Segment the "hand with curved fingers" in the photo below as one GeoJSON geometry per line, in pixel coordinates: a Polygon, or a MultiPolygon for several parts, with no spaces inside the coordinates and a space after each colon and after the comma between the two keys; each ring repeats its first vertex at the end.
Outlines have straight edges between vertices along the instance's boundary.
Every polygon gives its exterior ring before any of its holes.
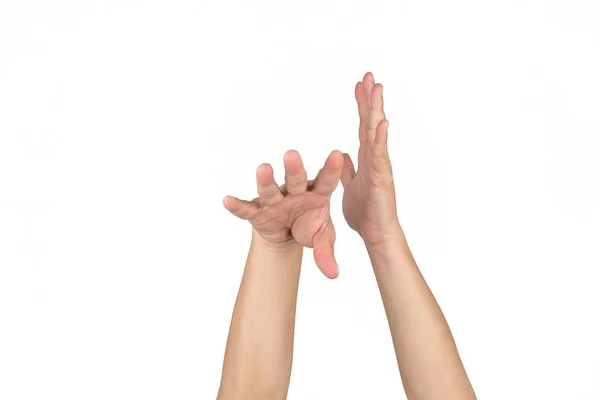
{"type": "Polygon", "coordinates": [[[343,155],[338,151],[331,152],[322,168],[314,180],[309,181],[298,151],[290,150],[284,155],[285,184],[280,187],[275,181],[272,167],[268,164],[261,164],[258,168],[256,174],[258,192],[259,196],[251,201],[242,200],[232,196],[226,196],[223,201],[225,208],[241,219],[248,220],[259,235],[272,244],[284,246],[296,243],[305,247],[313,248],[315,262],[324,275],[332,279],[337,277],[339,272],[334,255],[335,230],[330,215],[330,198],[339,181],[343,163],[343,155]]]}
{"type": "Polygon", "coordinates": [[[341,176],[341,180],[344,188],[343,205],[343,212],[348,225],[360,234],[365,242],[376,245],[382,242],[386,236],[396,234],[401,231],[397,215],[395,191],[390,160],[387,147],[388,133],[389,124],[385,116],[383,105],[383,86],[379,83],[375,84],[372,73],[366,73],[361,81],[356,84],[355,93],[360,120],[359,129],[359,137],[360,145],[358,155],[358,167],[356,171],[349,155],[344,153],[344,164],[341,176]]]}

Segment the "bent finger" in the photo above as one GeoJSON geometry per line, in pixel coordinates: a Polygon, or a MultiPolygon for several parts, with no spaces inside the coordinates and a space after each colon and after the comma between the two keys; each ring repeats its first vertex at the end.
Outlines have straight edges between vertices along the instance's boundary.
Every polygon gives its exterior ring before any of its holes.
{"type": "Polygon", "coordinates": [[[304,193],[307,188],[307,174],[302,162],[300,154],[294,150],[289,150],[284,156],[285,178],[285,186],[286,192],[292,195],[298,195],[304,193]]]}
{"type": "Polygon", "coordinates": [[[224,207],[234,215],[241,219],[248,220],[254,218],[259,211],[259,207],[255,203],[248,201],[239,199],[233,196],[224,196],[223,203],[224,207]]]}
{"type": "Polygon", "coordinates": [[[319,172],[315,179],[313,191],[318,194],[328,196],[334,191],[337,186],[340,179],[343,163],[343,156],[340,151],[334,150],[329,155],[323,167],[319,172]]]}
{"type": "Polygon", "coordinates": [[[259,196],[259,200],[261,204],[270,205],[276,204],[284,198],[283,194],[274,179],[272,167],[268,164],[261,164],[257,169],[256,173],[257,185],[257,189],[259,196]]]}

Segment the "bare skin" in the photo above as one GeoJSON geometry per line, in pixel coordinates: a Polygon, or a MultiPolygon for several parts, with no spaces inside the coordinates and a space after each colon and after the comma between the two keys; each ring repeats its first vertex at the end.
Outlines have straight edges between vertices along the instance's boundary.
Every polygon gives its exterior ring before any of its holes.
{"type": "Polygon", "coordinates": [[[367,73],[354,89],[360,117],[358,163],[356,170],[348,153],[332,152],[314,181],[308,181],[298,152],[289,151],[284,158],[286,184],[280,187],[274,182],[272,167],[265,163],[256,170],[259,197],[247,202],[228,195],[223,204],[231,213],[252,223],[252,242],[234,311],[227,345],[218,399],[286,399],[291,371],[296,300],[303,246],[313,248],[314,260],[326,277],[335,279],[339,271],[334,255],[335,232],[329,213],[330,197],[340,179],[344,188],[343,211],[347,224],[363,238],[375,273],[388,320],[402,382],[409,400],[473,400],[475,396],[445,318],[414,260],[397,217],[395,188],[387,145],[389,124],[383,111],[383,86],[375,83],[372,73],[367,73]]]}
{"type": "Polygon", "coordinates": [[[475,395],[463,366],[450,330],[442,312],[419,270],[411,253],[397,216],[395,190],[391,164],[387,148],[389,123],[386,119],[383,107],[383,85],[375,83],[372,73],[367,73],[354,89],[360,118],[358,164],[356,171],[348,153],[344,155],[344,164],[341,180],[344,188],[343,205],[344,216],[349,226],[360,234],[364,241],[374,269],[390,328],[402,381],[409,400],[475,399],[475,395]]]}
{"type": "Polygon", "coordinates": [[[313,249],[316,264],[328,278],[336,278],[339,272],[333,253],[335,238],[335,230],[329,214],[329,203],[332,192],[338,185],[343,159],[342,154],[338,151],[333,151],[326,160],[325,164],[313,181],[307,181],[306,173],[300,155],[294,150],[290,150],[284,155],[285,174],[285,186],[279,187],[274,180],[272,166],[263,163],[257,170],[257,178],[259,197],[248,202],[228,195],[224,200],[224,206],[235,215],[250,222],[263,238],[274,244],[285,244],[296,243],[313,249]]]}
{"type": "Polygon", "coordinates": [[[224,197],[224,205],[231,213],[250,222],[252,226],[252,241],[232,318],[225,355],[221,383],[218,396],[218,400],[241,399],[286,399],[291,372],[296,303],[303,246],[312,247],[316,263],[327,277],[334,278],[339,274],[333,251],[335,232],[329,213],[330,196],[338,185],[343,159],[339,151],[332,152],[314,181],[307,181],[306,173],[299,154],[292,150],[284,155],[285,185],[279,187],[274,180],[272,166],[263,163],[257,171],[258,198],[246,202],[231,196],[224,197]]]}

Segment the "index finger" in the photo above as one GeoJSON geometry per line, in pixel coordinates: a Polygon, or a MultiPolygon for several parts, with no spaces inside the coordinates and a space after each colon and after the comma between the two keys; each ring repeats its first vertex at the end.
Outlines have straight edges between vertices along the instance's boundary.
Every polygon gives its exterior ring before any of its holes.
{"type": "Polygon", "coordinates": [[[315,179],[313,191],[318,194],[328,196],[334,191],[338,184],[343,166],[343,156],[341,152],[337,150],[333,150],[329,155],[323,167],[319,172],[315,179]]]}

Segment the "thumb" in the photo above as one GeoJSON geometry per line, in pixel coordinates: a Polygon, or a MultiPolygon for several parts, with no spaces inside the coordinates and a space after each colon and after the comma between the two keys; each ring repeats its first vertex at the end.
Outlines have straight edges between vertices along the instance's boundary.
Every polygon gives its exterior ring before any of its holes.
{"type": "Polygon", "coordinates": [[[340,179],[344,188],[346,190],[348,186],[352,181],[356,173],[354,165],[350,156],[348,153],[343,153],[343,165],[341,173],[340,179]]]}
{"type": "Polygon", "coordinates": [[[334,254],[335,231],[330,218],[327,227],[323,230],[318,232],[313,238],[313,242],[312,244],[315,262],[324,275],[328,278],[335,279],[339,274],[339,270],[334,254]]]}

